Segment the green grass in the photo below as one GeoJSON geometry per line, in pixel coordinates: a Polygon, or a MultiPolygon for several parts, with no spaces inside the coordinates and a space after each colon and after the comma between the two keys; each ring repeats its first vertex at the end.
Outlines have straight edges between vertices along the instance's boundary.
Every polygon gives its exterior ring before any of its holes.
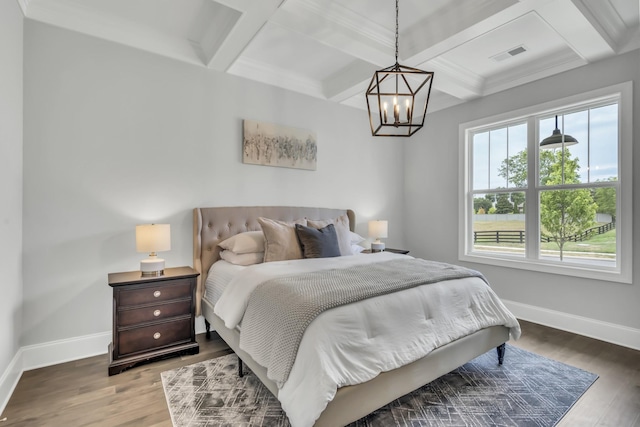
{"type": "MultiPolygon", "coordinates": [[[[594,236],[589,239],[582,242],[571,242],[565,243],[563,250],[570,252],[576,252],[610,254],[616,254],[616,230],[615,229],[606,233],[594,236]]],[[[525,230],[525,225],[524,221],[476,221],[473,226],[475,231],[516,231],[525,230]]],[[[483,242],[476,245],[479,246],[485,246],[511,248],[524,248],[524,244],[514,243],[487,243],[483,242]]],[[[558,251],[560,247],[554,242],[541,243],[540,248],[542,250],[558,251]]]]}
{"type": "Polygon", "coordinates": [[[524,221],[475,221],[474,224],[474,231],[500,231],[504,230],[509,231],[516,231],[525,230],[525,225],[524,221]]]}
{"type": "MultiPolygon", "coordinates": [[[[583,252],[616,254],[616,231],[615,229],[600,235],[596,235],[587,240],[580,242],[569,242],[565,244],[563,249],[566,251],[583,252]]],[[[559,249],[557,244],[553,242],[541,243],[541,249],[555,250],[559,249]]]]}

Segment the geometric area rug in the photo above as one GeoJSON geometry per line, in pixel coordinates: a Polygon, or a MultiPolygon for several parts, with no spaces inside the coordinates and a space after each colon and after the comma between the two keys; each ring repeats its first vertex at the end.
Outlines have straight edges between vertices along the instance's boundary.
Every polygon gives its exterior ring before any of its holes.
{"type": "MultiPolygon", "coordinates": [[[[565,414],[598,377],[594,374],[538,355],[507,344],[504,365],[498,365],[495,349],[482,355],[453,371],[351,424],[350,427],[425,426],[449,427],[466,426],[519,426],[551,427],[556,425],[565,414]]],[[[200,427],[207,426],[286,427],[290,425],[278,401],[247,367],[243,378],[237,376],[237,358],[234,353],[161,373],[161,378],[174,427],[200,427]]]]}

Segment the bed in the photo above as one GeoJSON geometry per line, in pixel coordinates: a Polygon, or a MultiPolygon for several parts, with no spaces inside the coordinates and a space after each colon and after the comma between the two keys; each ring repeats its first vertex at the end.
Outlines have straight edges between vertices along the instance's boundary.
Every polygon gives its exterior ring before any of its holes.
{"type": "MultiPolygon", "coordinates": [[[[482,328],[438,347],[419,359],[399,367],[381,373],[363,383],[339,387],[315,422],[314,426],[336,426],[345,425],[357,420],[396,399],[445,374],[493,348],[497,349],[499,364],[504,356],[504,344],[510,338],[510,326],[496,325],[482,328]]],[[[311,218],[319,220],[328,220],[347,215],[350,231],[355,229],[355,213],[350,210],[302,207],[272,206],[252,207],[225,207],[195,208],[193,222],[193,244],[194,268],[199,272],[196,303],[198,313],[204,316],[208,335],[211,326],[243,361],[274,395],[278,396],[278,384],[268,377],[267,369],[254,360],[252,356],[240,348],[240,334],[238,328],[228,328],[223,319],[216,314],[213,302],[205,296],[205,285],[210,268],[220,259],[220,248],[218,244],[231,236],[248,231],[257,231],[261,229],[258,219],[262,217],[283,221],[294,221],[300,218],[311,218]]]]}

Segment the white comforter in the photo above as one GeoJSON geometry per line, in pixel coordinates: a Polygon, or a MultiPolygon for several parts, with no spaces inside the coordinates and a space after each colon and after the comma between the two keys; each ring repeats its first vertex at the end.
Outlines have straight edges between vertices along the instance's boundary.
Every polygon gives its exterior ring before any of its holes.
{"type": "MultiPolygon", "coordinates": [[[[478,278],[465,278],[421,286],[339,307],[324,312],[309,325],[300,345],[297,357],[288,379],[279,390],[278,397],[293,427],[311,426],[334,396],[339,387],[366,382],[382,372],[392,370],[421,358],[434,349],[485,327],[501,325],[509,326],[512,339],[520,338],[520,328],[516,319],[504,306],[486,283],[478,278]]],[[[214,308],[214,312],[223,320],[229,329],[240,325],[252,290],[264,281],[279,276],[376,262],[407,256],[384,252],[342,257],[274,262],[255,265],[241,271],[227,286],[214,308]]]]}

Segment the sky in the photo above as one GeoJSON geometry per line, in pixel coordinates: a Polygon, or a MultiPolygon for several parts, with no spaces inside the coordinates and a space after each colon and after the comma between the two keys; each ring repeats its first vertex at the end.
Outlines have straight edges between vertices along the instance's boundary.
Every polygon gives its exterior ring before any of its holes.
{"type": "MultiPolygon", "coordinates": [[[[572,158],[579,157],[581,183],[592,182],[618,176],[618,104],[609,104],[558,116],[558,125],[561,131],[577,139],[579,143],[569,147],[572,158]]],[[[508,188],[515,186],[499,176],[499,169],[504,159],[515,155],[527,147],[527,127],[525,119],[523,123],[475,134],[473,141],[473,190],[485,189],[508,188]]],[[[539,120],[539,134],[542,140],[551,134],[555,127],[555,115],[539,120]]]]}

